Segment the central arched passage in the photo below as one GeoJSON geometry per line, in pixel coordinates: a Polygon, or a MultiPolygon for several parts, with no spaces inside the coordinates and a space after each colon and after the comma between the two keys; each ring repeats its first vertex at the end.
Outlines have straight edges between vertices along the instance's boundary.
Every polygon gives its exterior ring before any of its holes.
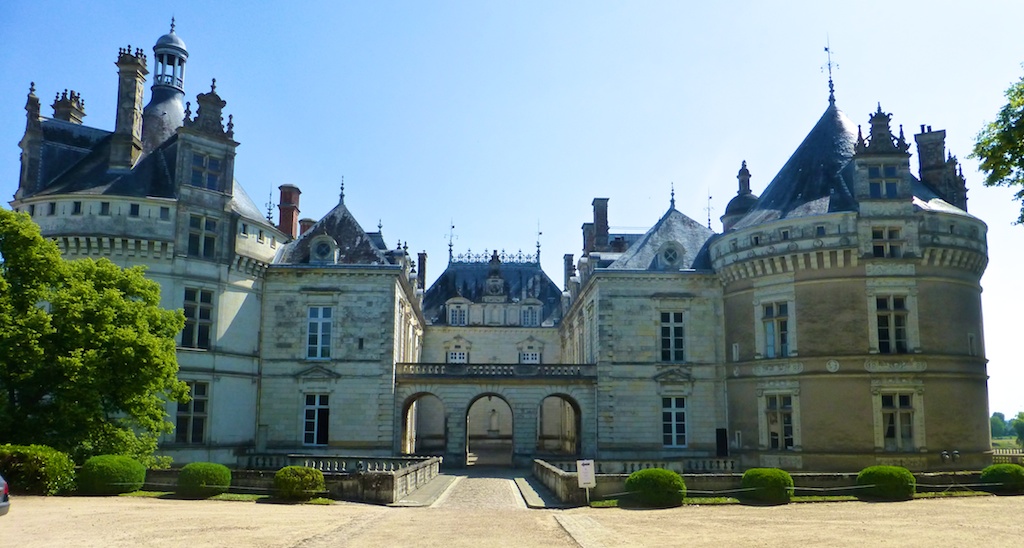
{"type": "Polygon", "coordinates": [[[513,433],[514,419],[511,406],[505,399],[496,394],[482,394],[472,401],[467,410],[466,419],[467,442],[466,447],[466,466],[511,466],[513,454],[513,433]]]}
{"type": "Polygon", "coordinates": [[[428,393],[420,393],[409,398],[404,406],[403,419],[402,454],[435,455],[441,455],[445,454],[447,434],[444,405],[438,396],[428,393]]]}

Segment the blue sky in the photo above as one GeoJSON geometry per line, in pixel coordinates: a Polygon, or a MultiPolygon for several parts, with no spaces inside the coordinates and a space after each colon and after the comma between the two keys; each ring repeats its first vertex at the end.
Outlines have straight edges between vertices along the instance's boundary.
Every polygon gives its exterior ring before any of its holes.
{"type": "Polygon", "coordinates": [[[923,124],[947,130],[947,150],[961,159],[968,182],[970,212],[989,223],[990,264],[983,283],[991,410],[1012,414],[1024,409],[1024,373],[1014,339],[1017,307],[1024,299],[1015,274],[1024,270],[1020,252],[1024,227],[1012,225],[1019,208],[1008,189],[984,188],[969,153],[974,136],[1002,105],[1004,89],[1023,74],[1024,42],[1018,39],[1024,4],[1010,1],[964,4],[955,2],[717,2],[713,3],[573,1],[345,2],[68,2],[8,0],[0,17],[0,136],[0,195],[13,196],[18,178],[18,143],[23,132],[25,96],[33,80],[47,113],[54,94],[67,88],[79,91],[86,102],[86,124],[111,130],[114,119],[117,49],[130,44],[150,51],[173,17],[190,54],[186,72],[187,98],[208,90],[212,77],[234,120],[238,152],[235,176],[259,205],[284,182],[302,188],[301,215],[317,219],[336,204],[342,175],[346,183],[346,203],[368,231],[382,223],[386,242],[428,252],[428,279],[433,280],[446,265],[450,221],[455,221],[455,252],[495,249],[533,251],[540,223],[543,266],[560,285],[563,254],[581,250],[580,225],[590,219],[593,197],[608,197],[612,228],[646,230],[668,209],[670,185],[675,184],[677,209],[706,223],[709,194],[713,229],[736,188],[736,171],[747,160],[755,194],[765,187],[827,107],[826,39],[832,47],[837,104],[855,123],[864,124],[879,103],[910,136],[923,124]]]}

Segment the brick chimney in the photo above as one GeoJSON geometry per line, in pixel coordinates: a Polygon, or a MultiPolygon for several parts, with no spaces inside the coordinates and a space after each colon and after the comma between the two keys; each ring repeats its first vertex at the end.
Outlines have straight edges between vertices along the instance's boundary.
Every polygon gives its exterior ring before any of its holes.
{"type": "Polygon", "coordinates": [[[120,50],[117,62],[119,82],[115,126],[111,147],[110,160],[110,168],[130,169],[142,154],[143,86],[148,71],[146,67],[146,57],[140,48],[132,52],[130,47],[120,50]]]}
{"type": "Polygon", "coordinates": [[[605,251],[608,249],[609,237],[608,212],[608,198],[595,198],[592,203],[594,214],[594,242],[593,240],[594,249],[598,251],[605,251]]]}
{"type": "Polygon", "coordinates": [[[58,94],[52,106],[55,119],[66,121],[77,125],[81,125],[85,116],[84,103],[81,99],[80,94],[72,90],[65,89],[62,94],[58,94]]]}
{"type": "Polygon", "coordinates": [[[298,235],[301,235],[307,232],[316,222],[314,219],[308,218],[304,218],[299,220],[299,230],[298,235]]]}
{"type": "Polygon", "coordinates": [[[298,187],[288,184],[284,184],[279,187],[280,195],[279,206],[279,220],[278,229],[293,239],[297,237],[298,233],[299,198],[301,191],[298,187]]]}

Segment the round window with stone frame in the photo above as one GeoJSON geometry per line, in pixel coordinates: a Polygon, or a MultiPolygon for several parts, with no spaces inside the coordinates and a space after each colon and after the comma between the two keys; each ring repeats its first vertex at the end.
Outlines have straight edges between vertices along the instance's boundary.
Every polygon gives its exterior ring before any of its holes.
{"type": "Polygon", "coordinates": [[[679,253],[678,249],[673,246],[668,246],[662,251],[661,256],[664,261],[667,265],[674,265],[679,259],[679,253]]]}
{"type": "Polygon", "coordinates": [[[314,254],[318,260],[328,260],[332,258],[333,251],[333,247],[328,241],[320,240],[314,244],[314,254]]]}

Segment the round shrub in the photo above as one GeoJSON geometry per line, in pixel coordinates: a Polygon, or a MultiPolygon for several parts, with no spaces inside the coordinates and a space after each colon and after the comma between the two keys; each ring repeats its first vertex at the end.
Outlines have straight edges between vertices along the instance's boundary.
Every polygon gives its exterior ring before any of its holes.
{"type": "Polygon", "coordinates": [[[912,499],[916,491],[916,480],[912,473],[905,468],[897,466],[871,466],[860,471],[857,478],[857,486],[872,486],[858,490],[858,497],[863,499],[895,501],[912,499]]]}
{"type": "Polygon", "coordinates": [[[74,491],[75,468],[74,463],[68,455],[48,446],[40,445],[19,446],[15,445],[0,445],[0,468],[13,491],[19,494],[52,495],[74,491]]]}
{"type": "Polygon", "coordinates": [[[674,471],[658,468],[651,468],[633,472],[627,479],[625,483],[626,490],[633,494],[637,503],[643,506],[660,508],[665,507],[680,506],[685,496],[686,488],[682,477],[674,471]]]}
{"type": "Polygon", "coordinates": [[[793,491],[794,483],[790,474],[784,470],[776,468],[753,468],[746,471],[742,476],[741,487],[747,489],[755,489],[751,491],[744,491],[740,493],[740,498],[746,502],[751,502],[773,504],[785,504],[789,502],[793,491]]]}
{"type": "Polygon", "coordinates": [[[993,493],[1010,494],[1017,494],[1024,493],[1024,465],[1006,463],[1008,464],[997,464],[991,465],[982,470],[980,481],[985,484],[991,484],[985,486],[985,490],[993,493]]]}
{"type": "Polygon", "coordinates": [[[276,496],[286,499],[307,500],[326,490],[324,477],[321,471],[310,467],[294,466],[288,466],[279,470],[274,476],[274,491],[276,496]]]}
{"type": "Polygon", "coordinates": [[[79,490],[85,494],[104,495],[130,492],[140,490],[145,482],[146,469],[143,465],[131,457],[120,455],[99,455],[90,458],[84,463],[79,472],[78,479],[79,490]]]}
{"type": "Polygon", "coordinates": [[[196,462],[187,464],[180,470],[177,483],[179,494],[189,497],[199,497],[203,498],[210,497],[227,492],[231,484],[231,471],[225,466],[221,464],[208,462],[196,462]]]}

